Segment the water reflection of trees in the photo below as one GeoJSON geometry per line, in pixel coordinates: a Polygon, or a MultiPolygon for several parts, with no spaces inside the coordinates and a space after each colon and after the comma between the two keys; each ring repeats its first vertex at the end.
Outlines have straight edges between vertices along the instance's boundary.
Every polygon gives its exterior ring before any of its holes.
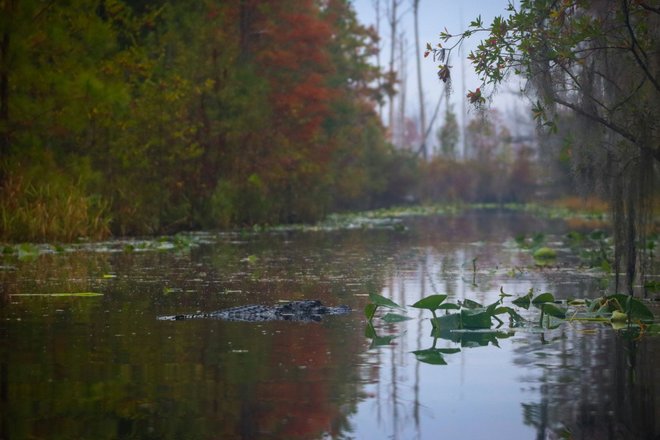
{"type": "Polygon", "coordinates": [[[660,433],[660,409],[658,405],[660,390],[657,385],[660,375],[657,367],[660,342],[657,337],[646,337],[636,340],[603,326],[566,326],[559,330],[542,334],[528,334],[525,338],[525,344],[516,349],[515,363],[527,369],[528,374],[520,380],[540,395],[539,399],[522,404],[525,423],[535,427],[538,439],[557,438],[564,432],[570,432],[573,439],[655,439],[660,433]]]}
{"type": "Polygon", "coordinates": [[[253,324],[204,321],[165,323],[154,318],[170,310],[212,309],[228,301],[227,287],[238,286],[245,296],[228,300],[272,303],[279,299],[306,296],[332,304],[341,301],[335,295],[342,283],[359,280],[361,289],[380,288],[382,268],[367,259],[358,240],[336,252],[325,248],[314,254],[286,250],[281,239],[248,247],[227,243],[180,253],[143,252],[110,254],[75,254],[44,256],[33,262],[17,263],[17,270],[3,274],[3,293],[34,293],[100,291],[105,296],[92,300],[15,297],[0,313],[0,438],[313,438],[348,431],[348,418],[360,398],[356,356],[365,349],[359,315],[332,318],[320,324],[280,323],[253,324]],[[259,254],[255,264],[240,261],[251,254],[259,254]],[[301,271],[316,278],[297,277],[301,271]],[[223,264],[214,264],[218,253],[223,264]],[[334,279],[339,272],[348,275],[334,279]]]}
{"type": "MultiPolygon", "coordinates": [[[[541,335],[532,333],[526,336],[525,345],[517,349],[516,363],[527,368],[529,375],[521,379],[540,400],[522,403],[525,423],[537,429],[539,439],[559,438],[563,429],[569,429],[575,439],[606,439],[655,438],[660,432],[659,392],[655,382],[660,379],[656,353],[660,341],[650,337],[637,342],[617,336],[611,329],[599,328],[592,335],[580,327],[565,326],[562,330],[541,335]]],[[[425,235],[416,237],[416,245],[404,254],[395,257],[396,264],[387,275],[382,294],[402,304],[409,304],[431,294],[447,294],[454,300],[469,298],[484,302],[496,300],[501,285],[509,293],[525,293],[531,287],[542,290],[552,285],[558,297],[600,295],[599,279],[564,267],[530,268],[531,260],[518,252],[504,252],[499,244],[521,232],[528,233],[538,231],[539,223],[525,224],[507,223],[488,226],[480,223],[482,218],[467,218],[459,219],[423,219],[418,221],[433,223],[422,228],[425,235]],[[475,256],[480,259],[476,277],[472,278],[469,263],[475,256]],[[503,268],[522,267],[523,277],[503,273],[503,268]],[[477,236],[490,244],[465,245],[477,236]]],[[[384,324],[377,330],[384,335],[399,335],[394,345],[380,348],[372,356],[378,376],[375,394],[376,414],[380,424],[391,425],[387,430],[394,439],[421,435],[419,390],[420,382],[418,361],[411,369],[410,362],[415,362],[409,351],[424,347],[420,319],[394,326],[384,324]],[[400,336],[415,325],[416,342],[400,336]],[[406,372],[412,372],[413,377],[406,377],[406,372]]],[[[424,315],[417,310],[410,315],[424,315]]]]}
{"type": "MultiPolygon", "coordinates": [[[[513,215],[497,217],[465,215],[452,218],[412,219],[410,231],[362,231],[311,234],[291,233],[224,236],[218,243],[180,252],[89,253],[40,257],[38,262],[17,264],[17,270],[2,272],[3,294],[14,293],[96,290],[106,295],[94,302],[66,301],[58,302],[21,300],[0,310],[0,438],[46,437],[52,425],[64,426],[61,437],[228,438],[257,437],[308,438],[324,434],[351,435],[351,416],[362,401],[374,406],[379,421],[393,424],[391,432],[402,437],[413,427],[419,435],[424,410],[420,398],[420,365],[409,352],[427,346],[423,329],[428,323],[419,319],[396,325],[384,325],[377,331],[394,336],[408,328],[417,338],[398,337],[393,345],[366,354],[361,311],[369,292],[381,293],[407,306],[427,295],[446,292],[453,301],[466,298],[488,301],[497,295],[502,284],[510,294],[545,280],[545,271],[532,269],[520,280],[505,273],[510,266],[526,264],[517,252],[503,253],[501,243],[519,233],[530,233],[549,227],[546,222],[513,215]],[[299,298],[318,298],[329,304],[344,302],[357,309],[353,316],[313,325],[278,323],[267,325],[204,321],[165,323],[152,319],[158,315],[299,298]],[[472,278],[471,260],[480,258],[476,282],[472,278]]],[[[632,370],[613,353],[626,351],[605,333],[583,338],[569,332],[565,338],[543,344],[533,338],[519,354],[519,362],[530,367],[530,387],[541,381],[540,402],[531,401],[526,410],[528,421],[544,432],[560,423],[581,427],[573,419],[604,421],[612,410],[642,426],[651,426],[652,396],[654,350],[640,342],[637,359],[645,359],[633,368],[638,381],[632,386],[621,379],[632,370]],[[556,360],[554,364],[536,366],[536,351],[556,360]],[[556,402],[571,408],[563,412],[556,402]]],[[[410,316],[424,316],[422,311],[408,309],[410,316]]]]}
{"type": "Polygon", "coordinates": [[[335,321],[321,324],[277,323],[270,325],[197,321],[184,324],[158,322],[135,305],[135,310],[116,310],[111,314],[96,313],[92,310],[72,310],[64,317],[60,315],[0,325],[1,419],[3,438],[316,438],[324,433],[335,434],[348,426],[347,418],[359,397],[355,377],[356,356],[364,349],[361,333],[335,321]]]}

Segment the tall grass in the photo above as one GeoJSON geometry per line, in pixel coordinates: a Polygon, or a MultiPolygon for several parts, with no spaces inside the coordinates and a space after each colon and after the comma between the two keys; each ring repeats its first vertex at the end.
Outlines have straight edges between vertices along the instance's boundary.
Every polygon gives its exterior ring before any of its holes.
{"type": "Polygon", "coordinates": [[[44,168],[38,165],[21,166],[17,163],[10,167],[6,162],[3,166],[3,176],[0,191],[0,240],[12,242],[28,241],[33,242],[55,241],[70,242],[83,237],[96,240],[107,237],[110,233],[110,220],[108,204],[96,197],[87,195],[81,178],[75,179],[55,167],[44,168]]]}

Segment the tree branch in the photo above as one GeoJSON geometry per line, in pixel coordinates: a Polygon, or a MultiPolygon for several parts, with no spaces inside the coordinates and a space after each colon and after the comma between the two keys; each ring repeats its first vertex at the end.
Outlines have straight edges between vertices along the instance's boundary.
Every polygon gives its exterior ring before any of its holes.
{"type": "Polygon", "coordinates": [[[638,1],[639,6],[640,6],[646,10],[652,12],[657,13],[655,14],[660,14],[660,7],[652,7],[645,3],[640,1],[639,3],[638,1]]]}
{"type": "Polygon", "coordinates": [[[415,152],[414,156],[419,156],[422,152],[426,145],[426,142],[433,126],[437,117],[438,113],[442,100],[445,95],[447,89],[444,88],[442,93],[438,100],[431,119],[427,127],[426,132],[422,134],[422,141],[419,149],[415,152]]]}
{"type": "Polygon", "coordinates": [[[628,0],[622,0],[622,5],[625,19],[625,23],[631,38],[631,45],[630,49],[633,54],[635,59],[637,63],[641,68],[645,74],[656,88],[656,90],[660,92],[660,84],[656,78],[652,74],[648,69],[647,65],[641,58],[637,52],[636,47],[641,51],[644,56],[647,56],[644,52],[642,47],[637,40],[634,31],[630,22],[630,12],[628,6],[628,0]]]}
{"type": "Polygon", "coordinates": [[[576,105],[556,96],[552,96],[552,100],[556,103],[572,110],[578,114],[602,125],[613,131],[632,143],[642,151],[650,152],[654,159],[660,162],[660,149],[649,148],[645,146],[640,142],[639,138],[624,128],[615,123],[604,118],[599,115],[593,114],[588,112],[576,105]]]}

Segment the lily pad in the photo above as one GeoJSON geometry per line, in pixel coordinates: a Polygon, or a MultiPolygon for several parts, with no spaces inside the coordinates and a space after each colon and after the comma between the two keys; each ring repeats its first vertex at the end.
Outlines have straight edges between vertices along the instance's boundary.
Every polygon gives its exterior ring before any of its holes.
{"type": "Polygon", "coordinates": [[[533,254],[533,258],[536,260],[546,261],[549,260],[553,260],[557,258],[557,254],[555,250],[551,248],[547,247],[539,247],[533,254]]]}
{"type": "Polygon", "coordinates": [[[10,296],[19,297],[94,297],[103,296],[103,293],[89,292],[77,292],[73,293],[37,293],[15,294],[10,294],[10,296]]]}

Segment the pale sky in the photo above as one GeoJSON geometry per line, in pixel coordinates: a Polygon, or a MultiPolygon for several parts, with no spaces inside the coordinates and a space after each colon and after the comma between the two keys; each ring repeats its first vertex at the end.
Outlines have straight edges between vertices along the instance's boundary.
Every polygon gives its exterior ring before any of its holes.
{"type": "MultiPolygon", "coordinates": [[[[497,14],[506,16],[509,0],[421,0],[419,17],[420,25],[420,42],[423,52],[427,42],[434,46],[440,41],[439,34],[445,27],[451,33],[457,33],[467,29],[468,23],[481,15],[484,25],[489,25],[497,14]]],[[[462,100],[467,90],[473,90],[481,85],[468,60],[464,63],[465,85],[461,73],[461,61],[478,43],[485,35],[476,34],[465,44],[463,53],[453,52],[449,63],[452,67],[453,93],[451,98],[460,123],[462,110],[462,100]]],[[[413,0],[404,0],[400,9],[404,14],[401,21],[400,29],[405,31],[408,49],[406,61],[408,74],[407,83],[406,113],[412,116],[419,113],[414,34],[412,6],[413,0]]],[[[505,119],[510,119],[514,113],[526,113],[522,109],[528,107],[527,101],[522,101],[513,93],[520,89],[520,81],[514,77],[509,80],[507,85],[500,87],[499,91],[494,97],[491,106],[497,108],[505,119]]],[[[426,119],[429,121],[443,89],[443,83],[437,78],[437,65],[430,56],[422,61],[422,79],[425,91],[426,119]]],[[[352,0],[353,4],[361,23],[375,26],[376,17],[375,6],[376,0],[352,0]]],[[[382,16],[380,30],[382,42],[381,64],[386,65],[389,59],[389,25],[382,16]]],[[[385,7],[392,0],[380,0],[381,8],[381,15],[384,15],[385,7]]],[[[435,143],[435,134],[433,131],[428,138],[431,143],[435,143]]],[[[445,108],[443,104],[440,110],[439,123],[445,108]]],[[[471,110],[466,117],[471,118],[475,112],[471,110]]],[[[470,111],[469,105],[465,106],[470,111]]]]}

